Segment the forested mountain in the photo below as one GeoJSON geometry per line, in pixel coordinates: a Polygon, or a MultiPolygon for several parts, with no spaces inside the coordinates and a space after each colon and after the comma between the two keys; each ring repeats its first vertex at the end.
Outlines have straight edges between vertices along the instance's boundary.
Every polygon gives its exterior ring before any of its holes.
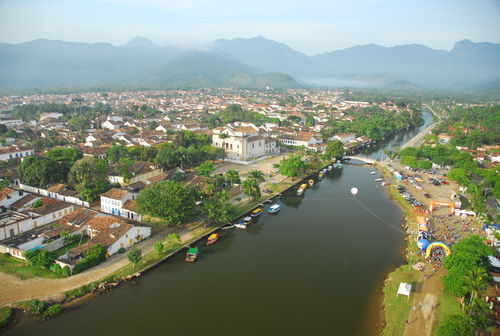
{"type": "Polygon", "coordinates": [[[454,89],[495,89],[500,79],[500,44],[486,43],[476,43],[466,40],[457,42],[451,51],[438,50],[415,44],[390,47],[385,47],[373,44],[358,46],[313,56],[308,56],[280,43],[260,37],[248,39],[216,40],[211,51],[194,51],[159,45],[146,38],[139,36],[119,47],[104,43],[77,43],[49,40],[37,40],[20,44],[0,43],[0,89],[5,90],[64,87],[119,86],[184,88],[207,87],[264,87],[287,88],[299,86],[292,76],[306,85],[327,86],[360,86],[364,87],[454,89]]]}
{"type": "Polygon", "coordinates": [[[415,44],[387,47],[372,44],[353,47],[309,57],[282,44],[259,37],[250,39],[219,40],[214,43],[216,47],[233,56],[248,65],[271,71],[282,71],[308,82],[324,85],[390,86],[457,89],[476,87],[500,79],[500,44],[486,43],[476,43],[466,40],[457,42],[451,51],[438,50],[415,44]]]}

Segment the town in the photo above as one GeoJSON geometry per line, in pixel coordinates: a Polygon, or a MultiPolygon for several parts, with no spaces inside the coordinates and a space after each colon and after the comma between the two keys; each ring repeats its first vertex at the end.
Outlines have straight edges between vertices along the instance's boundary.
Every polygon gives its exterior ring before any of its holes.
{"type": "MultiPolygon", "coordinates": [[[[353,100],[351,91],[331,90],[267,90],[218,89],[93,92],[74,94],[43,94],[0,97],[0,185],[0,253],[0,271],[23,277],[61,278],[76,279],[66,289],[73,290],[89,284],[76,275],[91,269],[96,286],[109,286],[138,275],[144,270],[210,233],[209,242],[215,242],[218,228],[230,225],[252,210],[258,215],[263,211],[262,203],[295,186],[302,179],[319,171],[319,180],[335,162],[347,159],[364,150],[381,145],[390,137],[423,124],[422,105],[400,98],[353,100]],[[112,281],[100,281],[111,276],[112,281]]],[[[498,136],[498,105],[489,103],[463,105],[428,102],[435,122],[408,146],[384,150],[385,158],[370,160],[382,173],[379,180],[412,208],[407,215],[420,224],[418,231],[407,223],[409,236],[420,244],[409,243],[408,254],[422,257],[422,245],[439,238],[447,249],[470,234],[454,235],[443,229],[476,232],[498,216],[500,146],[498,136]],[[445,219],[438,219],[447,209],[438,210],[433,220],[428,219],[434,208],[449,206],[462,221],[453,220],[453,229],[445,219]],[[480,123],[463,118],[471,118],[473,110],[480,123]]],[[[0,302],[8,303],[51,294],[46,290],[31,292],[25,289],[11,292],[0,302]]],[[[488,225],[490,245],[498,249],[498,238],[493,234],[495,226],[488,225]]],[[[197,249],[188,249],[186,260],[196,260],[197,249]]],[[[443,259],[439,253],[427,256],[442,266],[443,259]]],[[[302,183],[296,192],[301,195],[308,186],[302,183]]],[[[425,264],[418,264],[418,270],[423,273],[425,264]]],[[[408,328],[422,328],[419,323],[408,328]]]]}

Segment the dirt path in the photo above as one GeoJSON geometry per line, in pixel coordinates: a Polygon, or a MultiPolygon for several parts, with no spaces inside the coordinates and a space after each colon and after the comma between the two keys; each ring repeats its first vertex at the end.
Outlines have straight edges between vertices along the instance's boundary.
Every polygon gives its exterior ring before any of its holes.
{"type": "MultiPolygon", "coordinates": [[[[58,279],[35,278],[26,280],[22,280],[10,274],[0,273],[0,306],[10,303],[38,298],[45,300],[63,298],[62,292],[77,288],[89,283],[97,281],[109,275],[123,267],[129,263],[128,259],[126,254],[120,254],[112,257],[95,267],[82,273],[66,278],[58,279]]],[[[143,255],[152,251],[154,242],[164,239],[168,233],[176,232],[180,235],[182,241],[186,241],[192,238],[190,232],[194,227],[180,229],[176,228],[169,228],[156,235],[153,239],[149,239],[137,245],[142,250],[143,255]]]]}
{"type": "Polygon", "coordinates": [[[435,320],[435,314],[438,296],[441,295],[443,288],[441,281],[440,276],[444,274],[444,270],[438,269],[433,273],[431,265],[427,265],[421,279],[416,286],[416,291],[413,297],[413,307],[410,311],[405,330],[404,336],[431,336],[433,327],[435,320]],[[425,280],[425,276],[429,277],[425,280]]]}

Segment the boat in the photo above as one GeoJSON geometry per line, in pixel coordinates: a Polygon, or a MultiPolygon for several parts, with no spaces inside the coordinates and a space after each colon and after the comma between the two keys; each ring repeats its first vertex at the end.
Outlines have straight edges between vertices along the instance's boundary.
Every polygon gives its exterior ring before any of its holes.
{"type": "Polygon", "coordinates": [[[381,186],[385,186],[385,182],[383,181],[381,184],[381,186]]]}
{"type": "Polygon", "coordinates": [[[371,174],[372,175],[373,175],[377,172],[373,171],[369,173],[371,174]]]}
{"type": "Polygon", "coordinates": [[[207,244],[208,245],[214,244],[218,239],[219,238],[219,234],[215,233],[213,234],[212,234],[208,237],[207,244]]]}
{"type": "Polygon", "coordinates": [[[338,168],[339,169],[343,167],[342,163],[338,162],[334,164],[334,168],[338,168]]]}
{"type": "Polygon", "coordinates": [[[197,260],[199,253],[198,248],[189,248],[187,253],[186,256],[185,261],[189,262],[193,262],[197,260]]]}
{"type": "Polygon", "coordinates": [[[300,188],[298,189],[297,190],[297,195],[302,195],[304,191],[304,190],[300,188]]]}
{"type": "Polygon", "coordinates": [[[324,176],[324,175],[321,171],[318,176],[318,179],[321,180],[324,176]]]}
{"type": "Polygon", "coordinates": [[[312,187],[314,184],[315,183],[313,179],[309,179],[309,185],[312,187]]]}
{"type": "Polygon", "coordinates": [[[251,212],[251,216],[254,217],[260,216],[262,213],[262,208],[258,207],[260,208],[257,208],[251,212]]]}
{"type": "Polygon", "coordinates": [[[273,214],[277,213],[280,209],[280,205],[278,204],[273,204],[273,205],[269,207],[267,211],[269,212],[267,213],[273,214]]]}
{"type": "Polygon", "coordinates": [[[323,174],[326,174],[327,173],[327,169],[325,167],[322,171],[323,174]]]}
{"type": "Polygon", "coordinates": [[[307,189],[308,185],[309,184],[303,183],[305,184],[301,184],[299,188],[304,190],[307,189]]]}
{"type": "Polygon", "coordinates": [[[246,223],[242,221],[243,222],[235,223],[234,226],[241,229],[246,229],[247,225],[248,224],[244,224],[246,223]]]}
{"type": "Polygon", "coordinates": [[[333,166],[332,165],[328,165],[327,170],[331,171],[333,168],[333,166]]]}
{"type": "Polygon", "coordinates": [[[249,225],[251,223],[252,219],[252,217],[248,216],[246,217],[244,217],[243,222],[245,225],[249,225]]]}
{"type": "Polygon", "coordinates": [[[381,182],[384,180],[381,178],[378,178],[374,179],[374,182],[381,182]]]}

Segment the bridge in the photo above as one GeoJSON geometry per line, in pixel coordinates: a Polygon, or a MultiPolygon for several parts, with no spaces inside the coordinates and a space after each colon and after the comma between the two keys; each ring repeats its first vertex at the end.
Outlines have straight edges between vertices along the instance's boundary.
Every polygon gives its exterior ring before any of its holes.
{"type": "Polygon", "coordinates": [[[349,159],[361,161],[367,164],[373,164],[377,162],[378,161],[367,157],[361,156],[345,156],[343,157],[344,161],[346,159],[351,160],[349,159]]]}

